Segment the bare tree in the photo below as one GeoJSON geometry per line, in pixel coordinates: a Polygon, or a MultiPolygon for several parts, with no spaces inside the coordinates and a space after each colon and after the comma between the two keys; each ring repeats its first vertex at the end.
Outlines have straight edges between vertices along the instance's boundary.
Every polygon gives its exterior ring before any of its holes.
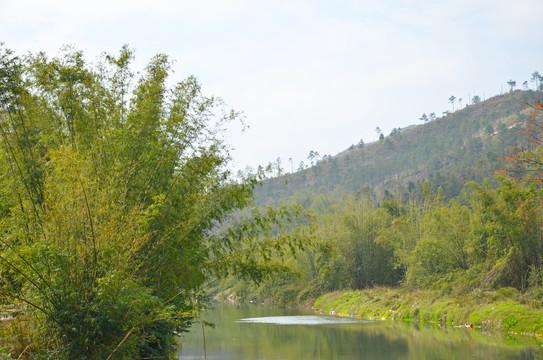
{"type": "Polygon", "coordinates": [[[536,70],[532,75],[531,81],[534,82],[535,86],[535,90],[537,90],[539,89],[539,85],[541,81],[542,77],[536,70]]]}
{"type": "Polygon", "coordinates": [[[280,157],[279,156],[276,160],[276,164],[277,176],[281,176],[281,175],[283,171],[283,167],[282,169],[281,164],[282,162],[280,157]]]}

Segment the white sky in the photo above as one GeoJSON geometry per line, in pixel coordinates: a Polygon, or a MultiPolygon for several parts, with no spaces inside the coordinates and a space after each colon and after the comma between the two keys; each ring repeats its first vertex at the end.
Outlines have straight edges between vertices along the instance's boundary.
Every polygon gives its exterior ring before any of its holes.
{"type": "Polygon", "coordinates": [[[236,126],[230,133],[230,141],[235,148],[235,168],[263,165],[280,157],[286,170],[290,171],[289,158],[293,158],[294,168],[314,149],[320,153],[334,155],[362,139],[367,143],[378,138],[375,129],[378,125],[386,135],[394,128],[420,123],[421,113],[451,111],[450,95],[462,98],[464,106],[469,96],[490,97],[508,89],[506,82],[513,78],[519,87],[535,70],[543,74],[543,0],[459,0],[455,1],[407,0],[289,0],[209,0],[189,1],[97,0],[85,2],[70,0],[0,0],[0,40],[19,54],[44,50],[51,56],[56,55],[63,44],[73,44],[92,60],[103,52],[117,54],[124,43],[136,51],[136,63],[141,69],[155,53],[164,53],[176,60],[174,79],[178,81],[193,73],[202,84],[204,94],[220,96],[231,108],[244,111],[250,129],[242,134],[236,126]]]}

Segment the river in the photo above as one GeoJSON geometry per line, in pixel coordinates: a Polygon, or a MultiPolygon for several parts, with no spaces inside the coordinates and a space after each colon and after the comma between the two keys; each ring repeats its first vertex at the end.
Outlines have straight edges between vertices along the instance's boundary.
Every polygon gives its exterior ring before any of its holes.
{"type": "MultiPolygon", "coordinates": [[[[213,310],[207,314],[204,319],[216,324],[216,328],[204,327],[207,360],[296,360],[411,359],[415,360],[436,359],[543,359],[543,347],[531,336],[513,335],[502,337],[491,334],[480,329],[458,328],[444,329],[434,325],[421,326],[411,323],[387,321],[364,321],[351,318],[322,315],[305,310],[271,308],[263,305],[242,304],[238,306],[227,304],[217,304],[213,310]]],[[[190,333],[182,335],[183,348],[177,354],[179,359],[186,360],[204,359],[204,343],[201,323],[195,323],[190,333]]]]}

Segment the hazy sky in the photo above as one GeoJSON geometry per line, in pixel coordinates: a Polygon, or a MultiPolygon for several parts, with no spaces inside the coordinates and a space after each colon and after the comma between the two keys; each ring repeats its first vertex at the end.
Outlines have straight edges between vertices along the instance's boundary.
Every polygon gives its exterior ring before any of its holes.
{"type": "Polygon", "coordinates": [[[44,50],[51,56],[55,55],[63,44],[72,44],[85,52],[91,61],[104,52],[116,54],[124,43],[136,51],[136,63],[141,69],[155,53],[164,53],[176,60],[174,79],[178,81],[193,73],[202,83],[204,94],[220,96],[232,108],[244,111],[250,129],[241,135],[238,127],[231,128],[230,141],[234,146],[236,167],[263,165],[280,157],[286,170],[290,171],[289,158],[293,158],[295,170],[303,159],[306,163],[309,150],[334,155],[362,139],[367,143],[377,138],[376,127],[380,127],[386,136],[394,128],[418,123],[422,113],[434,112],[439,115],[452,108],[448,100],[451,95],[463,99],[462,106],[475,94],[488,97],[508,90],[506,82],[511,79],[517,81],[518,87],[536,70],[543,74],[543,0],[449,0],[295,1],[226,0],[172,1],[112,0],[76,1],[0,0],[0,40],[19,54],[44,50]]]}

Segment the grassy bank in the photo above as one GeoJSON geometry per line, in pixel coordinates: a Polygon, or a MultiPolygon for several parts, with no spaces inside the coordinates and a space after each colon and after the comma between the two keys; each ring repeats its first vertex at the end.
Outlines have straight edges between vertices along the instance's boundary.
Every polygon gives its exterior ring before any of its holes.
{"type": "Polygon", "coordinates": [[[398,288],[375,288],[365,290],[328,293],[317,299],[314,304],[314,308],[327,313],[333,310],[336,314],[344,316],[354,315],[362,319],[399,320],[416,321],[422,323],[431,322],[440,324],[444,326],[458,326],[472,324],[485,329],[507,333],[515,333],[533,335],[543,340],[543,289],[539,289],[530,293],[522,294],[511,288],[505,288],[494,291],[484,291],[478,290],[458,296],[446,295],[437,291],[422,290],[414,291],[398,288]]]}

